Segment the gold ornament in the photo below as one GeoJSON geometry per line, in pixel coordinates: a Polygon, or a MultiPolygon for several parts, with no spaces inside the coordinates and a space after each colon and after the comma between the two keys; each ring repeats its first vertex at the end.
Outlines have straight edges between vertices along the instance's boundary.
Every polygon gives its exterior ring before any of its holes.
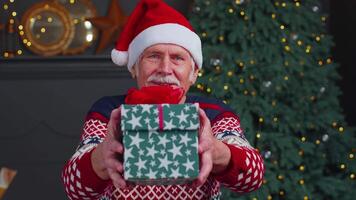
{"type": "MultiPolygon", "coordinates": [[[[85,19],[97,16],[97,11],[95,7],[90,0],[78,0],[74,1],[62,0],[54,0],[59,4],[67,9],[73,22],[75,27],[75,31],[73,39],[69,46],[62,52],[65,54],[76,54],[84,52],[97,38],[98,32],[96,28],[90,22],[85,19]]],[[[52,22],[54,20],[51,18],[47,18],[48,22],[52,22]]]]}
{"type": "Polygon", "coordinates": [[[69,46],[71,42],[74,35],[74,25],[70,18],[69,14],[65,8],[55,3],[47,1],[37,3],[30,7],[23,15],[21,24],[23,25],[24,32],[21,36],[28,49],[37,54],[44,56],[52,56],[60,53],[69,46]]]}

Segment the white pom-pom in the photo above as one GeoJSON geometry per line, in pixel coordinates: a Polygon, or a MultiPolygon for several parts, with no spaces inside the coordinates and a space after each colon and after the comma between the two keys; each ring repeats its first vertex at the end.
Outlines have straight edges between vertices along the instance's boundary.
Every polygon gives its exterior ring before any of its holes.
{"type": "Polygon", "coordinates": [[[111,58],[112,60],[116,65],[123,66],[127,65],[128,61],[128,52],[126,51],[119,51],[115,49],[113,49],[111,53],[111,58]]]}

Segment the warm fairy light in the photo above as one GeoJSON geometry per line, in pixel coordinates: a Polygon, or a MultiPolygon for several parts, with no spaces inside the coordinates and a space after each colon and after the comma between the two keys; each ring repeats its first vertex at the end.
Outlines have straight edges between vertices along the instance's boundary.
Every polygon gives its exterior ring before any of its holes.
{"type": "Polygon", "coordinates": [[[250,75],[249,79],[250,77],[250,80],[254,80],[255,79],[254,75],[250,75]]]}
{"type": "Polygon", "coordinates": [[[256,91],[252,91],[251,94],[252,96],[256,96],[256,91]]]}
{"type": "Polygon", "coordinates": [[[242,3],[241,0],[235,0],[236,5],[237,4],[241,4],[242,3]]]}
{"type": "Polygon", "coordinates": [[[305,182],[304,179],[300,179],[299,182],[300,185],[304,185],[305,182]]]}
{"type": "Polygon", "coordinates": [[[303,156],[304,155],[304,151],[302,150],[301,149],[298,153],[299,156],[303,156]]]}
{"type": "Polygon", "coordinates": [[[23,39],[23,43],[25,44],[29,41],[27,39],[23,39]]]}
{"type": "Polygon", "coordinates": [[[345,169],[346,167],[346,165],[345,164],[341,164],[340,167],[340,169],[345,169]]]}
{"type": "Polygon", "coordinates": [[[10,19],[9,22],[10,24],[14,24],[15,23],[14,19],[10,19]]]}
{"type": "Polygon", "coordinates": [[[261,116],[259,119],[260,124],[261,122],[262,124],[264,120],[261,116]]]}
{"type": "Polygon", "coordinates": [[[308,196],[304,196],[303,200],[309,200],[308,196]]]}
{"type": "Polygon", "coordinates": [[[276,117],[274,117],[273,120],[274,122],[278,122],[278,118],[276,117]]]}
{"type": "Polygon", "coordinates": [[[53,18],[52,17],[48,17],[47,20],[50,24],[53,20],[53,18]]]}
{"type": "Polygon", "coordinates": [[[219,36],[219,41],[222,41],[220,42],[224,41],[224,36],[219,36]]]}
{"type": "Polygon", "coordinates": [[[318,138],[315,142],[318,146],[321,142],[318,138]]]}
{"type": "Polygon", "coordinates": [[[27,46],[31,46],[33,44],[31,42],[27,42],[27,46]]]}
{"type": "Polygon", "coordinates": [[[284,179],[283,175],[278,175],[277,178],[279,180],[283,180],[284,179]]]}
{"type": "Polygon", "coordinates": [[[9,8],[7,4],[3,4],[5,5],[3,6],[4,10],[8,10],[8,8],[9,8]]]}
{"type": "Polygon", "coordinates": [[[305,166],[304,165],[300,165],[299,168],[300,171],[304,171],[305,170],[305,166]]]}
{"type": "Polygon", "coordinates": [[[75,0],[69,0],[70,4],[74,4],[75,2],[75,0]]]}
{"type": "Polygon", "coordinates": [[[13,18],[14,17],[18,14],[14,11],[12,13],[13,18]]]}
{"type": "Polygon", "coordinates": [[[24,31],[21,30],[19,33],[22,37],[24,35],[24,31]]]}
{"type": "Polygon", "coordinates": [[[339,132],[343,132],[344,130],[344,128],[343,127],[339,127],[339,132]]]}
{"type": "Polygon", "coordinates": [[[86,40],[87,42],[91,42],[92,41],[94,36],[93,35],[92,33],[88,33],[86,36],[86,40]]]}
{"type": "Polygon", "coordinates": [[[229,8],[228,11],[231,15],[234,11],[232,8],[229,8]]]}
{"type": "Polygon", "coordinates": [[[242,78],[241,77],[239,81],[241,85],[242,84],[244,83],[244,79],[242,78]]]}
{"type": "Polygon", "coordinates": [[[19,55],[23,54],[22,53],[22,50],[18,50],[17,53],[19,55]]]}
{"type": "Polygon", "coordinates": [[[272,200],[272,196],[270,195],[268,195],[267,198],[268,200],[272,200]]]}
{"type": "Polygon", "coordinates": [[[284,196],[285,194],[285,193],[282,189],[279,193],[280,196],[284,196]]]}
{"type": "Polygon", "coordinates": [[[239,62],[238,64],[241,68],[242,66],[243,68],[244,64],[243,62],[239,62]]]}
{"type": "Polygon", "coordinates": [[[10,57],[9,56],[9,53],[8,52],[4,52],[3,56],[6,58],[10,57]]]}
{"type": "Polygon", "coordinates": [[[349,154],[349,159],[353,159],[354,158],[354,154],[350,153],[352,154],[349,154]]]}
{"type": "Polygon", "coordinates": [[[324,16],[322,16],[321,19],[324,23],[326,21],[326,17],[324,16]]]}
{"type": "Polygon", "coordinates": [[[244,95],[248,95],[248,91],[246,90],[244,90],[244,95]]]}
{"type": "Polygon", "coordinates": [[[19,25],[18,28],[19,30],[23,30],[23,25],[19,25]]]}
{"type": "Polygon", "coordinates": [[[355,179],[355,174],[353,173],[351,173],[350,176],[351,179],[355,179]]]}
{"type": "Polygon", "coordinates": [[[46,31],[46,30],[43,26],[40,31],[42,32],[40,33],[45,33],[46,31]]]}
{"type": "Polygon", "coordinates": [[[331,58],[327,58],[327,63],[330,64],[331,64],[332,60],[331,58]]]}
{"type": "Polygon", "coordinates": [[[257,139],[260,139],[261,138],[261,134],[259,133],[257,133],[256,136],[257,139]]]}
{"type": "Polygon", "coordinates": [[[321,60],[319,60],[318,63],[319,66],[322,66],[323,65],[323,61],[321,60]]]}
{"type": "Polygon", "coordinates": [[[301,141],[304,142],[306,141],[306,137],[302,136],[304,137],[301,137],[301,141]]]}
{"type": "Polygon", "coordinates": [[[209,94],[211,92],[211,88],[207,88],[206,92],[207,91],[209,94]]]}
{"type": "Polygon", "coordinates": [[[14,3],[14,0],[9,0],[10,3],[14,3]]]}
{"type": "Polygon", "coordinates": [[[335,129],[337,125],[337,122],[332,122],[332,125],[335,129]]]}
{"type": "Polygon", "coordinates": [[[318,42],[321,40],[320,36],[316,36],[315,40],[318,42]]]}
{"type": "Polygon", "coordinates": [[[199,78],[200,76],[201,78],[203,74],[200,70],[198,73],[199,78]]]}
{"type": "Polygon", "coordinates": [[[301,40],[298,40],[297,42],[298,46],[301,46],[303,44],[301,40]]]}
{"type": "Polygon", "coordinates": [[[280,5],[282,5],[282,7],[286,7],[286,3],[284,2],[280,5]]]}
{"type": "Polygon", "coordinates": [[[78,19],[74,19],[73,22],[74,24],[78,24],[79,22],[79,20],[78,19]]]}
{"type": "Polygon", "coordinates": [[[254,60],[250,60],[250,64],[252,65],[256,63],[255,62],[254,60]]]}
{"type": "Polygon", "coordinates": [[[276,101],[274,99],[272,102],[272,106],[276,106],[276,101]]]}
{"type": "Polygon", "coordinates": [[[232,71],[228,71],[227,75],[230,77],[234,74],[233,73],[232,71]]]}
{"type": "Polygon", "coordinates": [[[280,25],[280,29],[283,30],[285,29],[285,26],[284,25],[280,25]]]}
{"type": "Polygon", "coordinates": [[[276,14],[274,13],[271,14],[272,19],[275,19],[276,18],[276,14]]]}
{"type": "Polygon", "coordinates": [[[300,7],[300,2],[297,2],[295,3],[296,7],[300,7]]]}
{"type": "Polygon", "coordinates": [[[289,79],[288,75],[287,77],[286,75],[284,78],[285,81],[288,81],[289,79]]]}
{"type": "Polygon", "coordinates": [[[243,16],[245,15],[245,12],[244,11],[240,11],[240,15],[243,16]]]}
{"type": "Polygon", "coordinates": [[[202,37],[206,37],[207,35],[206,31],[205,33],[204,31],[202,34],[202,37]]]}
{"type": "Polygon", "coordinates": [[[275,6],[279,6],[279,2],[277,0],[275,3],[275,6]]]}
{"type": "Polygon", "coordinates": [[[224,85],[224,90],[228,90],[229,88],[229,86],[228,85],[224,85]]]}
{"type": "Polygon", "coordinates": [[[42,18],[42,16],[41,15],[37,15],[36,19],[37,18],[39,20],[43,19],[42,18]]]}
{"type": "Polygon", "coordinates": [[[281,40],[284,44],[287,40],[286,38],[282,38],[281,40]]]}

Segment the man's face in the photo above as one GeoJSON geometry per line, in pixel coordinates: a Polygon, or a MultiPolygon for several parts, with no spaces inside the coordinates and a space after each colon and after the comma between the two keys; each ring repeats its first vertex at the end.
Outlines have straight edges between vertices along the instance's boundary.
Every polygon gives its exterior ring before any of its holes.
{"type": "Polygon", "coordinates": [[[140,59],[138,62],[138,66],[135,66],[136,73],[138,86],[140,88],[144,86],[163,85],[170,85],[179,86],[183,88],[187,92],[192,84],[194,84],[196,80],[198,72],[198,69],[195,67],[189,52],[182,47],[172,44],[158,44],[147,48],[141,55],[140,59]]]}

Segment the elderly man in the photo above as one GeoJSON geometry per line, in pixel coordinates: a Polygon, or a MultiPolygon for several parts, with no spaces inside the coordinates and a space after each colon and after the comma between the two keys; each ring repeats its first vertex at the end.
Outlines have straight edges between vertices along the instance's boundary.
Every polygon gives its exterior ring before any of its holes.
{"type": "MultiPolygon", "coordinates": [[[[70,199],[220,199],[220,183],[238,193],[246,193],[258,189],[262,183],[264,168],[262,159],[257,150],[251,147],[243,135],[239,119],[227,106],[217,100],[187,95],[187,92],[197,79],[198,70],[202,67],[202,55],[200,38],[194,32],[188,21],[179,13],[160,0],[142,0],[138,4],[129,19],[117,42],[116,48],[112,51],[112,60],[119,65],[126,65],[134,78],[136,78],[139,89],[155,86],[169,87],[173,91],[182,91],[174,103],[199,103],[200,125],[198,151],[200,159],[200,171],[196,180],[192,184],[176,185],[132,185],[124,180],[122,157],[124,153],[123,145],[120,141],[121,133],[119,129],[120,105],[132,101],[142,101],[132,94],[101,98],[93,105],[86,118],[80,144],[76,152],[63,168],[62,177],[66,192],[70,199]]],[[[149,96],[156,96],[148,92],[149,96]]]]}

